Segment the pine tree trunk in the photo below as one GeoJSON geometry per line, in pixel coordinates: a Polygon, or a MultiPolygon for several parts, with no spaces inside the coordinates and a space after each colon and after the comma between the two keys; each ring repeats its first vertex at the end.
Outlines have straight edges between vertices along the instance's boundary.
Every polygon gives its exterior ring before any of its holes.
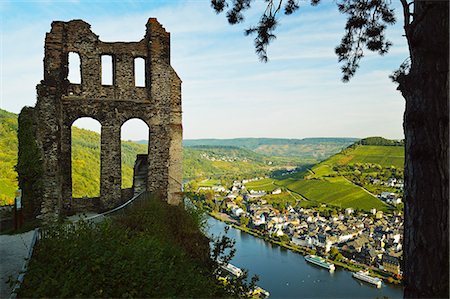
{"type": "Polygon", "coordinates": [[[411,56],[411,68],[409,74],[399,77],[399,88],[406,100],[406,110],[404,116],[405,150],[405,207],[404,258],[405,298],[449,298],[449,292],[449,117],[448,90],[449,20],[449,1],[415,1],[414,5],[414,16],[411,24],[406,24],[405,28],[411,56]]]}

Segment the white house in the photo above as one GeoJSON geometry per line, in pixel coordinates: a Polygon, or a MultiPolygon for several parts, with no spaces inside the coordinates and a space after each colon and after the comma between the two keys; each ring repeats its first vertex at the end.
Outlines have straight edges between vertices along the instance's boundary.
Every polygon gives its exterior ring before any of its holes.
{"type": "Polygon", "coordinates": [[[274,194],[280,194],[281,193],[281,189],[279,188],[278,188],[274,190],[273,189],[272,194],[276,195],[274,194]]]}
{"type": "Polygon", "coordinates": [[[239,217],[245,213],[243,209],[241,208],[234,208],[233,207],[232,212],[235,216],[239,217]]]}

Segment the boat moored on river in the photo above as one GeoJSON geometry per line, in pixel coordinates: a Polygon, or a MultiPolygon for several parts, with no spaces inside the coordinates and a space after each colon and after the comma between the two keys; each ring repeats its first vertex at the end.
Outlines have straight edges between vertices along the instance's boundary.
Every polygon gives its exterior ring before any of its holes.
{"type": "Polygon", "coordinates": [[[225,263],[220,260],[217,261],[220,263],[220,267],[224,270],[233,275],[237,277],[240,277],[243,273],[243,271],[239,268],[234,265],[233,265],[229,263],[225,263]]]}
{"type": "Polygon", "coordinates": [[[324,258],[314,255],[307,255],[306,257],[305,255],[305,260],[311,263],[319,266],[329,270],[331,272],[332,272],[336,269],[335,268],[334,264],[327,262],[324,258]]]}
{"type": "Polygon", "coordinates": [[[378,288],[380,288],[382,284],[382,280],[378,278],[370,276],[368,272],[369,271],[361,271],[357,272],[354,272],[352,275],[353,277],[363,281],[366,282],[370,283],[374,285],[378,288]]]}

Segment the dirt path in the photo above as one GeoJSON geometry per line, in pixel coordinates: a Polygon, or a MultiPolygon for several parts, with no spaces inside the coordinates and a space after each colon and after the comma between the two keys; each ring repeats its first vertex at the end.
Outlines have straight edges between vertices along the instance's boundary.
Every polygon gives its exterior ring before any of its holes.
{"type": "Polygon", "coordinates": [[[34,232],[34,230],[25,233],[13,235],[0,235],[0,255],[1,259],[0,276],[0,298],[9,298],[13,286],[10,286],[7,282],[10,277],[13,280],[17,279],[20,272],[28,255],[34,232]]]}

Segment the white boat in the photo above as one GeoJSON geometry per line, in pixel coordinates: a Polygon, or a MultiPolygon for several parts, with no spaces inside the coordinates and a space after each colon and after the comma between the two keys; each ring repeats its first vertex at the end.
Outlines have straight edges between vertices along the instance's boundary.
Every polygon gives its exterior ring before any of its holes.
{"type": "Polygon", "coordinates": [[[365,282],[368,282],[378,287],[376,288],[380,288],[382,283],[382,280],[378,278],[370,276],[368,272],[369,271],[358,271],[360,272],[355,272],[351,275],[354,277],[365,282]]]}
{"type": "Polygon", "coordinates": [[[311,263],[319,266],[329,270],[331,272],[332,272],[336,269],[335,268],[334,264],[327,262],[324,258],[314,255],[307,255],[306,257],[305,255],[305,260],[311,263]]]}
{"type": "Polygon", "coordinates": [[[224,270],[225,270],[230,273],[237,277],[241,276],[243,273],[243,271],[239,268],[229,263],[226,264],[224,263],[220,260],[217,261],[221,264],[220,267],[224,270]]]}

